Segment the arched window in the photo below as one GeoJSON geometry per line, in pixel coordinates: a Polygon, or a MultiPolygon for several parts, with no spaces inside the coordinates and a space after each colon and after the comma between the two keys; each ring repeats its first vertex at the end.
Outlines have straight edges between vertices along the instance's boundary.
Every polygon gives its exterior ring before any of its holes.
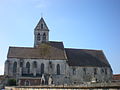
{"type": "Polygon", "coordinates": [[[33,63],[33,68],[37,68],[37,62],[35,60],[33,63]]]}
{"type": "Polygon", "coordinates": [[[107,68],[105,68],[105,73],[107,76],[107,68]]]}
{"type": "Polygon", "coordinates": [[[38,33],[37,36],[37,40],[40,41],[40,33],[38,33]]]}
{"type": "Polygon", "coordinates": [[[94,75],[98,74],[97,73],[97,69],[95,67],[94,69],[94,75]]]}
{"type": "Polygon", "coordinates": [[[83,71],[85,75],[86,73],[86,68],[83,68],[83,71]]]}
{"type": "Polygon", "coordinates": [[[25,82],[25,86],[30,86],[30,84],[29,80],[26,80],[25,82]]]}
{"type": "Polygon", "coordinates": [[[49,66],[52,70],[52,61],[49,61],[49,66]]]}
{"type": "Polygon", "coordinates": [[[41,24],[41,29],[43,29],[43,24],[41,24]]]}
{"type": "Polygon", "coordinates": [[[57,75],[60,75],[60,66],[61,65],[57,64],[57,75]]]}
{"type": "Polygon", "coordinates": [[[44,64],[42,62],[41,67],[41,75],[44,74],[44,64]]]}
{"type": "Polygon", "coordinates": [[[73,68],[73,75],[76,75],[76,70],[77,69],[73,68]]]}
{"type": "Polygon", "coordinates": [[[13,73],[16,73],[17,71],[17,62],[14,62],[13,67],[13,73]]]}
{"type": "Polygon", "coordinates": [[[46,41],[46,34],[44,32],[43,37],[43,41],[46,41]]]}
{"type": "Polygon", "coordinates": [[[101,73],[104,73],[104,69],[102,67],[101,69],[101,73]]]}
{"type": "Polygon", "coordinates": [[[26,64],[27,72],[27,74],[30,74],[30,63],[28,61],[26,64]]]}

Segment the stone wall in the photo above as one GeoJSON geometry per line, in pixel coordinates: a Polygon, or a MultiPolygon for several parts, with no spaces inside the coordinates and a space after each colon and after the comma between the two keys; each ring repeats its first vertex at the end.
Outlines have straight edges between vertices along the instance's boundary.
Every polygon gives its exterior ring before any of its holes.
{"type": "Polygon", "coordinates": [[[44,64],[44,74],[47,76],[51,76],[53,80],[53,82],[55,85],[59,85],[68,84],[68,85],[79,84],[91,82],[109,82],[112,78],[112,72],[110,68],[108,67],[84,67],[80,66],[82,67],[76,66],[69,66],[67,62],[65,61],[67,60],[52,60],[36,59],[22,59],[12,58],[8,58],[8,59],[5,64],[5,75],[7,75],[12,78],[16,78],[19,79],[19,77],[25,77],[25,76],[22,75],[27,75],[26,77],[34,77],[39,76],[40,78],[42,77],[41,64],[44,64]],[[13,66],[14,62],[17,62],[17,66],[16,73],[13,73],[13,68],[14,70],[13,66]],[[29,74],[28,73],[28,68],[26,68],[27,61],[28,62],[30,63],[30,67],[29,74]],[[58,76],[57,71],[57,67],[58,63],[60,67],[60,73],[58,76]],[[37,67],[35,69],[33,63],[35,61],[37,63],[37,67]],[[21,60],[23,63],[22,67],[20,67],[21,60]]]}
{"type": "Polygon", "coordinates": [[[112,77],[112,72],[111,74],[110,68],[106,67],[70,67],[68,68],[70,73],[69,74],[71,81],[73,81],[73,84],[75,81],[75,83],[79,82],[77,83],[84,82],[91,82],[93,78],[96,82],[107,82],[111,81],[112,77]],[[105,70],[106,68],[106,72],[105,74],[105,70]],[[96,72],[95,70],[96,68],[96,72]],[[75,69],[75,73],[74,71],[75,69]]]}
{"type": "Polygon", "coordinates": [[[18,89],[14,88],[7,88],[4,90],[120,90],[120,88],[98,88],[90,89],[92,88],[88,89],[77,89],[71,88],[73,89],[68,89],[64,88],[66,89],[58,88],[16,88],[18,89]]]}
{"type": "Polygon", "coordinates": [[[44,86],[46,85],[42,86],[23,86],[9,87],[5,87],[5,90],[120,90],[120,82],[116,83],[103,83],[89,84],[74,85],[65,86],[67,85],[62,86],[64,85],[52,86],[54,85],[50,86],[44,86]]]}
{"type": "MultiPolygon", "coordinates": [[[[40,69],[41,71],[41,67],[40,67],[43,62],[44,66],[44,73],[49,74],[56,74],[56,67],[58,63],[60,66],[60,72],[61,76],[63,74],[65,74],[66,61],[64,60],[51,60],[37,59],[23,59],[23,67],[21,68],[24,68],[24,72],[22,73],[26,73],[25,70],[26,72],[25,68],[26,70],[26,63],[29,62],[30,64],[30,73],[35,73],[35,69],[33,67],[33,62],[36,61],[37,62],[37,66],[36,71],[39,75],[41,73],[40,69]],[[52,68],[50,68],[49,62],[53,62],[50,64],[52,64],[52,68]]],[[[5,69],[6,67],[5,71],[5,75],[14,76],[13,73],[13,66],[14,62],[17,62],[17,75],[21,76],[19,75],[21,75],[20,72],[21,71],[20,68],[20,59],[14,58],[9,58],[8,61],[10,62],[9,67],[8,69],[8,64],[5,64],[5,69]]]]}

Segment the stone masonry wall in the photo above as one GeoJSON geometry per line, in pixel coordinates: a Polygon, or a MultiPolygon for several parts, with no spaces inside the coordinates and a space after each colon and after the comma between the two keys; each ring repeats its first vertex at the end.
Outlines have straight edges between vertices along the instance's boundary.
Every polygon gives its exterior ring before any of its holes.
{"type": "Polygon", "coordinates": [[[110,68],[108,67],[87,67],[69,66],[66,61],[67,60],[52,60],[36,59],[22,59],[12,58],[8,58],[7,62],[9,61],[9,65],[8,63],[5,63],[5,75],[7,75],[11,77],[17,78],[22,77],[22,74],[27,74],[27,70],[26,65],[28,61],[30,64],[30,70],[29,74],[31,74],[35,76],[38,74],[41,74],[41,65],[43,62],[44,66],[44,74],[49,75],[51,75],[53,80],[53,83],[57,85],[61,85],[66,84],[70,85],[73,84],[80,84],[90,82],[108,82],[110,81],[112,77],[112,73],[110,68]],[[14,62],[17,62],[17,70],[16,74],[13,74],[13,66],[14,62]],[[60,66],[60,75],[57,75],[57,67],[58,63],[60,66]],[[33,63],[35,60],[37,64],[37,68],[34,68],[33,63]],[[21,59],[23,63],[23,65],[21,68],[20,65],[21,59]]]}

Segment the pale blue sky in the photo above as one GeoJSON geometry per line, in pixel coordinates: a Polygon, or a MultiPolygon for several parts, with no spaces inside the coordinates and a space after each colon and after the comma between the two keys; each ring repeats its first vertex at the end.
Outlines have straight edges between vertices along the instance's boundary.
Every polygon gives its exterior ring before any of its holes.
{"type": "Polygon", "coordinates": [[[114,73],[120,73],[120,0],[0,0],[0,74],[3,74],[4,62],[5,62],[9,46],[32,47],[34,43],[34,28],[38,22],[41,17],[41,13],[43,13],[43,16],[50,30],[50,39],[51,41],[55,40],[56,41],[63,41],[65,47],[73,48],[88,49],[94,49],[103,50],[108,60],[112,67],[114,73]]]}

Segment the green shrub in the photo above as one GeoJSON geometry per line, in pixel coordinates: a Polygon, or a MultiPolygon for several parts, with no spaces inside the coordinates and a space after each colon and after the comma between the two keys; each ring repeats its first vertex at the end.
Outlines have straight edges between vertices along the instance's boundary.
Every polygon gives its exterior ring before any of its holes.
{"type": "Polygon", "coordinates": [[[14,79],[9,79],[8,81],[8,85],[11,86],[16,86],[16,80],[14,79]]]}

